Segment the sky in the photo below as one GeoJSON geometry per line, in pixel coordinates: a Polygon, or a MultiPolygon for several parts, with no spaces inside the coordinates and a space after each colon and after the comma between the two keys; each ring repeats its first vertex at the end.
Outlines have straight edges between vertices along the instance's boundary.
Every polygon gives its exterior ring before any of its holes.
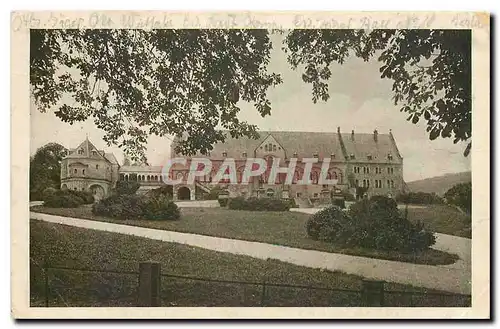
{"type": "MultiPolygon", "coordinates": [[[[464,143],[453,144],[452,139],[437,139],[430,142],[423,120],[416,125],[406,121],[407,113],[401,113],[392,100],[392,80],[381,79],[379,71],[380,63],[374,60],[368,62],[352,57],[343,64],[331,64],[332,75],[329,84],[330,99],[326,102],[312,103],[312,86],[302,81],[301,72],[292,70],[286,60],[286,55],[281,48],[281,36],[272,36],[273,46],[269,70],[281,74],[284,83],[268,90],[268,94],[272,107],[271,115],[262,118],[252,104],[240,102],[241,110],[239,117],[263,130],[304,131],[336,132],[338,127],[344,132],[372,133],[376,129],[381,133],[388,133],[391,128],[396,141],[397,146],[404,159],[404,178],[407,182],[445,174],[471,170],[470,157],[463,157],[464,143]]],[[[123,152],[117,147],[108,147],[102,139],[104,133],[95,126],[92,120],[70,125],[61,121],[50,111],[41,114],[31,101],[31,155],[38,148],[50,142],[56,142],[68,148],[76,148],[87,136],[97,148],[114,153],[121,164],[123,160],[123,152]]],[[[171,138],[151,136],[148,141],[147,159],[151,165],[162,165],[169,157],[171,138]]]]}

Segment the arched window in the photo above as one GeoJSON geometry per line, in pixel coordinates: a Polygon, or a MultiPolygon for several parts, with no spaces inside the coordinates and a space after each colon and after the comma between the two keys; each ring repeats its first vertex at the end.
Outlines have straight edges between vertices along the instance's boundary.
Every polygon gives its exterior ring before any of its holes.
{"type": "Polygon", "coordinates": [[[268,146],[266,143],[265,148],[264,146],[266,153],[268,150],[268,146]]]}
{"type": "Polygon", "coordinates": [[[277,149],[276,145],[273,145],[273,151],[275,152],[277,149]]]}

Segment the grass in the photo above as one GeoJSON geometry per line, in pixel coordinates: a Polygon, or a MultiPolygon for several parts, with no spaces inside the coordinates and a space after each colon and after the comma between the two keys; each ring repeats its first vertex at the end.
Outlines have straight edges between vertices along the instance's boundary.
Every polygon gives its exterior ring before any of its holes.
{"type": "Polygon", "coordinates": [[[295,212],[261,212],[234,210],[223,208],[181,208],[181,220],[174,221],[122,220],[112,219],[94,215],[89,207],[72,208],[46,208],[42,206],[34,206],[31,210],[57,215],[101,221],[166,230],[253,241],[294,247],[382,259],[431,265],[452,264],[458,259],[457,255],[433,249],[428,249],[419,253],[403,253],[395,251],[382,251],[359,248],[342,248],[326,242],[313,240],[308,237],[305,228],[309,215],[295,212]]]}
{"type": "MultiPolygon", "coordinates": [[[[412,221],[422,220],[425,226],[426,227],[433,231],[446,234],[469,238],[471,238],[471,216],[463,213],[456,209],[447,205],[430,205],[420,208],[408,208],[408,219],[412,221]]],[[[404,209],[402,209],[402,210],[404,214],[404,209]]]]}
{"type": "MultiPolygon", "coordinates": [[[[45,306],[45,278],[40,267],[44,263],[54,267],[81,268],[108,271],[126,271],[137,272],[139,262],[149,260],[161,262],[162,274],[226,280],[275,283],[331,288],[360,290],[361,280],[358,276],[298,266],[274,260],[262,260],[249,257],[223,253],[172,243],[107,232],[98,231],[30,220],[30,291],[32,307],[45,306]]],[[[48,305],[52,307],[70,306],[74,307],[135,306],[136,300],[137,274],[96,273],[51,269],[48,273],[48,305]]],[[[161,306],[260,306],[262,301],[262,285],[240,285],[162,277],[161,286],[161,306]]],[[[335,292],[323,290],[297,289],[278,287],[267,287],[264,306],[360,306],[360,297],[358,292],[335,292]]],[[[419,293],[412,301],[415,306],[459,306],[470,305],[470,297],[450,294],[444,297],[431,295],[434,291],[386,282],[386,291],[411,291],[419,293]]],[[[386,293],[386,306],[410,306],[409,296],[403,297],[396,293],[386,293]]]]}

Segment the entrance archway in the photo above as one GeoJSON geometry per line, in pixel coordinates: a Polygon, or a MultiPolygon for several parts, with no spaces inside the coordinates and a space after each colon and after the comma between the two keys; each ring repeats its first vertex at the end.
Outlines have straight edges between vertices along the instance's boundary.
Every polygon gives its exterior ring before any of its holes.
{"type": "Polygon", "coordinates": [[[67,190],[68,189],[67,184],[62,184],[61,189],[63,190],[67,190]]]}
{"type": "Polygon", "coordinates": [[[105,193],[104,188],[100,185],[95,184],[90,186],[90,190],[94,197],[95,201],[98,201],[105,197],[105,193]]]}
{"type": "Polygon", "coordinates": [[[177,191],[177,196],[178,200],[190,200],[191,194],[191,192],[189,188],[187,187],[180,187],[177,191]]]}

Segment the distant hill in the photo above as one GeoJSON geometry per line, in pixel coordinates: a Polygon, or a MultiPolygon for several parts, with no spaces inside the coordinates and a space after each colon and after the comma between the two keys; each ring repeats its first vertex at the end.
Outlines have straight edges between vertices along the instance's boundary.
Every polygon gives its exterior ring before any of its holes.
{"type": "Polygon", "coordinates": [[[439,195],[443,195],[449,188],[456,184],[470,182],[471,180],[471,172],[469,171],[467,172],[455,173],[418,180],[406,183],[409,190],[413,192],[420,192],[435,193],[439,195]]]}

